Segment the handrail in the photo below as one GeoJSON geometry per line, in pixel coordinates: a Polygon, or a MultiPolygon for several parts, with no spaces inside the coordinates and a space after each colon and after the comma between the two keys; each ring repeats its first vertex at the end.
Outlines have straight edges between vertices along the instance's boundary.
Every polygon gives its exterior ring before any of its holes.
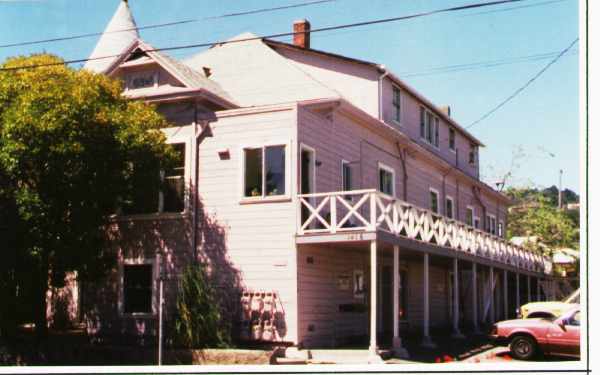
{"type": "Polygon", "coordinates": [[[303,194],[298,195],[298,234],[335,233],[360,230],[365,231],[383,230],[395,235],[450,248],[529,270],[547,271],[548,259],[509,242],[504,239],[463,223],[382,193],[374,189],[303,194]]]}

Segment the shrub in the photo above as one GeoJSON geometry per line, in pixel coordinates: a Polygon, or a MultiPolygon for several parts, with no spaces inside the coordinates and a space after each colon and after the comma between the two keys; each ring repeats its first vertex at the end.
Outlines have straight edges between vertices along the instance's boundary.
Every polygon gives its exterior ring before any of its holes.
{"type": "Polygon", "coordinates": [[[184,272],[180,281],[180,286],[177,298],[177,313],[175,323],[175,342],[179,345],[189,348],[221,348],[228,347],[230,343],[229,330],[226,321],[222,318],[215,288],[211,284],[207,274],[205,265],[198,264],[193,266],[188,266],[184,272]]]}

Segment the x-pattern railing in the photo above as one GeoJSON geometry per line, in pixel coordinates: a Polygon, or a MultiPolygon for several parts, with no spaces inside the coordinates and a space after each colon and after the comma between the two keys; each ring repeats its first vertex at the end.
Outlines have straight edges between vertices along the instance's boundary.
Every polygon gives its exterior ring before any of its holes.
{"type": "Polygon", "coordinates": [[[548,259],[509,242],[504,239],[470,226],[464,223],[442,216],[431,211],[391,197],[373,189],[349,191],[307,194],[299,195],[299,208],[298,212],[300,225],[297,234],[335,233],[353,231],[371,231],[382,230],[400,236],[453,249],[532,271],[547,272],[548,259]]]}

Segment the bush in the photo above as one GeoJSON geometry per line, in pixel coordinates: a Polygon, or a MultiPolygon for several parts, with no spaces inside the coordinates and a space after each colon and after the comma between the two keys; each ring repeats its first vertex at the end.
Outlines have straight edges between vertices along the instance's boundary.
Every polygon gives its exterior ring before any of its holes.
{"type": "Polygon", "coordinates": [[[188,266],[181,277],[179,292],[177,298],[177,313],[175,323],[175,343],[187,348],[224,348],[229,346],[230,342],[228,322],[221,317],[220,308],[215,289],[211,284],[207,274],[205,265],[200,264],[192,266],[188,266]]]}

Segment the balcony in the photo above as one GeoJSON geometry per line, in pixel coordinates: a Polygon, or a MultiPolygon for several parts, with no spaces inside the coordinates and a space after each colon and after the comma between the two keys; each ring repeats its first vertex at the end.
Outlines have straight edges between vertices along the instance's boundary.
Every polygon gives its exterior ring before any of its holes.
{"type": "Polygon", "coordinates": [[[425,245],[448,250],[450,255],[463,255],[487,261],[491,264],[499,264],[534,273],[550,273],[551,265],[549,258],[531,252],[504,239],[406,202],[393,198],[374,189],[323,193],[303,194],[298,196],[298,216],[297,243],[317,243],[367,241],[382,237],[392,240],[399,239],[409,240],[408,244],[425,245]]]}

